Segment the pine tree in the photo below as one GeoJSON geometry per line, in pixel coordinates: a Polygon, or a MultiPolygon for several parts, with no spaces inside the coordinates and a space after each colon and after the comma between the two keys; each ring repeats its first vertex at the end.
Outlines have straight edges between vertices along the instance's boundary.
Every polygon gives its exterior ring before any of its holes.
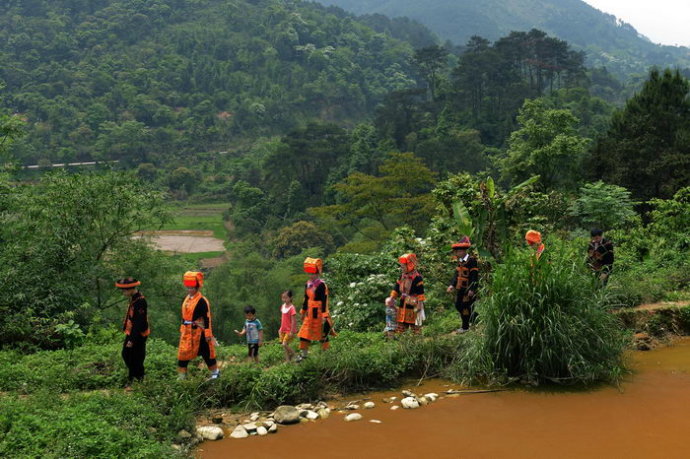
{"type": "Polygon", "coordinates": [[[640,92],[630,99],[623,109],[614,113],[609,130],[598,142],[595,148],[595,157],[592,165],[595,176],[628,188],[636,199],[671,198],[678,189],[690,183],[690,101],[689,97],[690,83],[676,71],[666,70],[662,73],[655,69],[651,71],[649,78],[640,92]]]}

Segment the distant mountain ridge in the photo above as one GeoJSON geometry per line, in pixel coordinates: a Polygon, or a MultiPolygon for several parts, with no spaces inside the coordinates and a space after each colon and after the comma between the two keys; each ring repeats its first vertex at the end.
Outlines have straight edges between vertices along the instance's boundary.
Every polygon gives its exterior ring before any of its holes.
{"type": "Polygon", "coordinates": [[[417,0],[322,0],[324,4],[337,6],[356,14],[383,14],[394,17],[405,16],[423,23],[444,40],[450,40],[457,45],[463,45],[475,34],[494,41],[512,31],[524,31],[537,28],[567,41],[571,44],[586,51],[589,65],[606,66],[620,76],[643,72],[651,65],[679,67],[690,67],[690,48],[658,45],[642,35],[631,25],[619,20],[614,16],[600,11],[580,0],[428,0],[421,2],[417,0]]]}

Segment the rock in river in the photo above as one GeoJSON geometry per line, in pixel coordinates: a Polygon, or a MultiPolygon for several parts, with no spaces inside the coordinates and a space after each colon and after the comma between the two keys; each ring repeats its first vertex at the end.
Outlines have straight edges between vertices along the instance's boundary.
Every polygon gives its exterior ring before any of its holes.
{"type": "Polygon", "coordinates": [[[300,410],[292,406],[284,405],[278,407],[275,411],[273,415],[276,422],[280,424],[292,424],[300,422],[300,410]]]}

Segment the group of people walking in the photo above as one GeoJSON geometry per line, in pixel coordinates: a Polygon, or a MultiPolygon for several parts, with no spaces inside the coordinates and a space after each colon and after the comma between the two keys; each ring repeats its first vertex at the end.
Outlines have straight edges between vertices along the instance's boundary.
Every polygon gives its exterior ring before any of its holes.
{"type": "MultiPolygon", "coordinates": [[[[303,265],[304,272],[309,275],[305,288],[304,298],[301,309],[302,324],[297,331],[297,312],[292,302],[292,290],[282,292],[281,321],[279,340],[284,349],[286,361],[301,361],[307,358],[310,346],[317,342],[324,351],[330,348],[330,338],[336,335],[329,309],[329,289],[321,277],[324,262],[318,258],[306,258],[303,265]],[[296,335],[299,339],[299,355],[289,345],[296,335]]],[[[179,379],[186,379],[188,363],[199,355],[203,358],[210,373],[210,380],[220,376],[216,355],[216,341],[213,334],[210,304],[201,292],[205,277],[202,272],[191,271],[185,273],[182,280],[187,292],[182,304],[177,369],[179,379]]],[[[389,337],[409,330],[418,334],[426,318],[424,306],[426,300],[423,276],[418,271],[418,259],[414,253],[406,253],[398,258],[402,273],[384,302],[386,307],[386,324],[384,332],[389,337]]],[[[129,370],[127,391],[133,381],[143,379],[147,337],[150,333],[146,299],[139,290],[140,281],[130,277],[118,280],[115,285],[130,300],[123,324],[125,336],[122,352],[123,359],[129,370]]],[[[468,236],[464,236],[450,248],[457,263],[447,289],[447,293],[455,293],[454,304],[460,318],[460,327],[456,333],[466,333],[476,316],[474,308],[479,289],[479,266],[477,258],[468,253],[472,244],[468,236]]],[[[611,272],[613,263],[613,244],[604,238],[601,230],[591,230],[592,237],[588,249],[588,264],[604,286],[611,272]]],[[[257,318],[254,307],[248,306],[244,308],[245,322],[242,331],[234,330],[238,335],[246,337],[249,359],[258,362],[259,349],[263,342],[263,326],[257,318]]],[[[539,259],[545,249],[540,232],[531,230],[525,234],[525,241],[534,251],[535,258],[539,259]]]]}

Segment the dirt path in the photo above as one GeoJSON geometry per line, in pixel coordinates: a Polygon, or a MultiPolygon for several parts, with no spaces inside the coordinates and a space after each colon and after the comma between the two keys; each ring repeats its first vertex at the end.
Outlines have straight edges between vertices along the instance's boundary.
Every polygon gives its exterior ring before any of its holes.
{"type": "Polygon", "coordinates": [[[690,301],[679,301],[675,302],[663,302],[643,304],[630,309],[635,311],[644,310],[648,310],[650,311],[662,309],[677,308],[684,307],[690,305],[690,301]]]}

